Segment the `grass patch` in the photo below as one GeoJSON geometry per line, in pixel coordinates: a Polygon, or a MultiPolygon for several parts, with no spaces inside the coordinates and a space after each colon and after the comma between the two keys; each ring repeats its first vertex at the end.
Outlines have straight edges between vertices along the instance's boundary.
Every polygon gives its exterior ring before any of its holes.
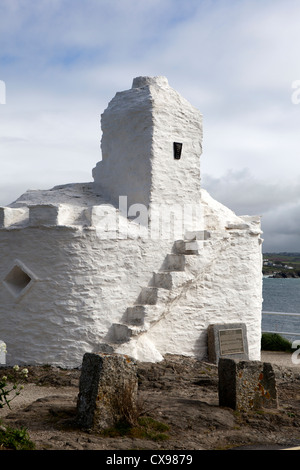
{"type": "Polygon", "coordinates": [[[106,437],[123,437],[125,436],[133,438],[144,439],[148,439],[154,441],[163,441],[169,439],[169,435],[165,433],[169,431],[169,426],[164,423],[157,421],[150,417],[144,417],[139,417],[136,425],[131,425],[126,421],[120,421],[113,427],[103,431],[101,434],[106,437]]]}
{"type": "Polygon", "coordinates": [[[261,343],[261,349],[265,351],[293,352],[292,346],[292,343],[288,340],[280,335],[276,333],[264,333],[262,334],[261,343]]]}
{"type": "Polygon", "coordinates": [[[30,439],[27,430],[24,428],[15,429],[9,426],[4,425],[0,424],[0,448],[6,449],[19,450],[35,450],[35,445],[30,439]]]}

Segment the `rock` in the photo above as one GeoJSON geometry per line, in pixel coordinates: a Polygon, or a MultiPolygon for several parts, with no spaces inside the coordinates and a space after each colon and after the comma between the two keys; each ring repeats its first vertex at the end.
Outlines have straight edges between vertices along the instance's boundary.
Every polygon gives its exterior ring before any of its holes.
{"type": "Polygon", "coordinates": [[[258,361],[239,361],[227,358],[221,358],[219,361],[219,402],[220,406],[229,407],[236,410],[248,410],[266,408],[277,408],[277,390],[274,370],[271,364],[258,361]]]}
{"type": "Polygon", "coordinates": [[[84,429],[91,429],[95,431],[99,431],[114,426],[119,420],[132,420],[136,403],[138,382],[135,363],[128,356],[113,354],[100,354],[86,353],[83,358],[82,369],[79,385],[79,390],[77,406],[77,420],[80,427],[84,429]]]}

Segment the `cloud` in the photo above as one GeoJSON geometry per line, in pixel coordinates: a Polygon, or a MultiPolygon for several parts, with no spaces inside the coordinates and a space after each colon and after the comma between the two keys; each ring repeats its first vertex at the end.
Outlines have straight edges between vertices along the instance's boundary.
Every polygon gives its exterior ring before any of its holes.
{"type": "MultiPolygon", "coordinates": [[[[277,240],[286,241],[283,222],[279,233],[278,224],[284,214],[295,215],[299,197],[297,185],[300,177],[299,141],[300,107],[292,103],[292,83],[300,77],[296,58],[300,34],[298,23],[300,5],[297,0],[250,0],[225,2],[221,0],[152,0],[146,1],[121,0],[1,0],[0,15],[4,20],[0,28],[0,79],[6,83],[6,105],[0,105],[0,156],[1,162],[0,205],[18,197],[23,188],[47,188],[57,184],[91,180],[91,171],[100,157],[100,115],[116,92],[131,87],[133,77],[141,75],[166,75],[171,85],[204,114],[204,151],[201,161],[203,180],[216,198],[242,212],[262,214],[267,233],[276,233],[277,240]]],[[[289,239],[298,235],[295,228],[289,239]]]]}
{"type": "Polygon", "coordinates": [[[207,174],[202,175],[202,186],[210,192],[213,197],[229,207],[239,215],[258,215],[265,214],[276,209],[281,206],[285,206],[299,200],[300,203],[300,177],[293,178],[289,181],[285,180],[281,181],[266,178],[260,179],[253,175],[250,170],[245,168],[237,171],[230,170],[222,176],[217,178],[207,174]]]}
{"type": "Polygon", "coordinates": [[[220,178],[216,178],[209,175],[203,175],[202,180],[202,185],[214,198],[234,211],[237,215],[258,215],[263,216],[261,220],[264,240],[263,251],[300,251],[300,177],[291,177],[289,181],[285,180],[279,181],[257,179],[247,168],[239,171],[229,171],[220,178]]]}

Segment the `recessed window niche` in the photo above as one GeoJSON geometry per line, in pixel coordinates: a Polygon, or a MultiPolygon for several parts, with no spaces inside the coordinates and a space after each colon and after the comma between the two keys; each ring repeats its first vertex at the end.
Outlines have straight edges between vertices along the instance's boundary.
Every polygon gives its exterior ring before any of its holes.
{"type": "Polygon", "coordinates": [[[174,158],[174,159],[179,160],[180,160],[182,151],[182,148],[183,144],[178,142],[174,142],[173,144],[174,158]]]}
{"type": "Polygon", "coordinates": [[[17,260],[16,259],[13,266],[5,277],[3,283],[10,292],[14,297],[18,298],[26,293],[31,286],[36,277],[26,268],[24,264],[17,260]]]}

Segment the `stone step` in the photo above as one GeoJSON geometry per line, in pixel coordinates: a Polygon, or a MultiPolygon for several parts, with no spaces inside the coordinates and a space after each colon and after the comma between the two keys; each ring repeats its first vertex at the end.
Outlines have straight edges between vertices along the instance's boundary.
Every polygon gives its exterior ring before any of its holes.
{"type": "Polygon", "coordinates": [[[96,354],[97,353],[104,353],[109,354],[114,353],[115,349],[115,345],[111,343],[100,343],[97,348],[96,354]]]}
{"type": "Polygon", "coordinates": [[[206,230],[201,230],[197,231],[186,231],[184,237],[185,241],[202,240],[202,241],[207,240],[211,237],[211,232],[206,230]]]}
{"type": "Polygon", "coordinates": [[[143,326],[145,328],[150,325],[154,321],[156,321],[159,317],[161,310],[158,306],[152,305],[134,305],[136,306],[126,308],[125,320],[124,318],[125,324],[129,327],[139,327],[143,326]]]}
{"type": "Polygon", "coordinates": [[[144,323],[144,319],[146,314],[146,309],[144,305],[136,305],[132,307],[128,307],[126,310],[125,319],[126,324],[137,325],[141,325],[144,323]]]}
{"type": "Polygon", "coordinates": [[[131,337],[131,334],[129,329],[127,325],[116,323],[112,325],[113,329],[113,338],[114,342],[122,342],[129,341],[131,337]]]}
{"type": "Polygon", "coordinates": [[[185,256],[182,254],[168,254],[165,259],[162,270],[167,272],[172,271],[184,271],[185,267],[185,256]]]}
{"type": "Polygon", "coordinates": [[[187,276],[185,272],[183,271],[180,271],[176,272],[157,272],[153,274],[153,285],[162,289],[164,289],[171,290],[171,289],[179,287],[181,284],[187,280],[187,276]]]}
{"type": "Polygon", "coordinates": [[[136,305],[150,305],[148,306],[160,304],[166,301],[169,296],[169,294],[163,289],[159,288],[159,286],[152,286],[150,287],[146,287],[142,289],[140,294],[137,300],[136,305]]]}
{"type": "Polygon", "coordinates": [[[147,330],[142,326],[138,326],[128,325],[120,323],[114,323],[113,326],[114,337],[114,341],[117,343],[129,341],[132,337],[137,335],[147,330]]]}
{"type": "Polygon", "coordinates": [[[154,305],[157,303],[158,295],[158,288],[156,287],[146,287],[141,290],[137,303],[141,305],[145,305],[146,304],[150,305],[154,305]]]}
{"type": "Polygon", "coordinates": [[[176,253],[181,254],[191,255],[192,254],[198,254],[199,252],[203,247],[203,241],[193,240],[189,241],[183,240],[179,240],[175,242],[175,249],[176,253]]]}

